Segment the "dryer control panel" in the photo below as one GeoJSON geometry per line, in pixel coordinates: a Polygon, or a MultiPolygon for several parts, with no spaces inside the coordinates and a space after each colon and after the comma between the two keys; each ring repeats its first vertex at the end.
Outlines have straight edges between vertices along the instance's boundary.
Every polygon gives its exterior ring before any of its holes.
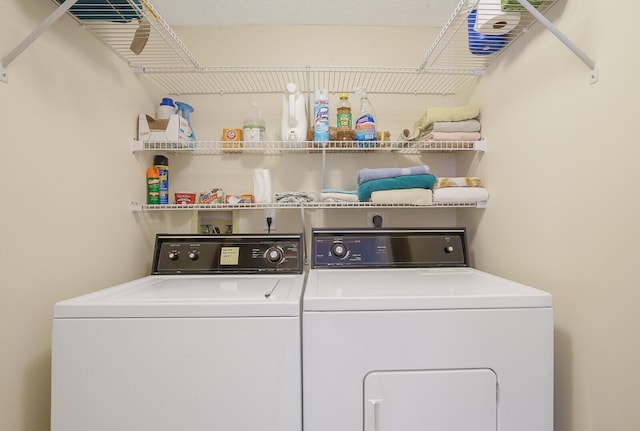
{"type": "Polygon", "coordinates": [[[312,268],[337,267],[367,268],[374,267],[458,267],[469,266],[467,255],[466,233],[464,228],[438,229],[428,229],[312,229],[312,268]]]}
{"type": "Polygon", "coordinates": [[[179,234],[157,234],[152,269],[152,274],[207,274],[272,273],[276,274],[289,273],[297,274],[302,273],[303,260],[302,249],[302,234],[280,235],[218,235],[196,234],[185,235],[179,234]]]}

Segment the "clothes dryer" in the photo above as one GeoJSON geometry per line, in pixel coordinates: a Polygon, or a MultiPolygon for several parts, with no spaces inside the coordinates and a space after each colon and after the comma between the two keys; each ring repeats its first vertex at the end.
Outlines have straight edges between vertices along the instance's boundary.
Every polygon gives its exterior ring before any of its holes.
{"type": "Polygon", "coordinates": [[[152,275],[56,304],[54,309],[52,367],[52,431],[167,431],[184,430],[195,431],[230,430],[301,431],[301,378],[300,303],[304,282],[301,235],[157,235],[152,275]]]}
{"type": "Polygon", "coordinates": [[[451,431],[553,431],[553,320],[551,294],[470,268],[464,228],[450,229],[387,229],[383,230],[315,229],[312,233],[312,260],[303,300],[303,419],[305,431],[411,431],[426,430],[451,431]]]}

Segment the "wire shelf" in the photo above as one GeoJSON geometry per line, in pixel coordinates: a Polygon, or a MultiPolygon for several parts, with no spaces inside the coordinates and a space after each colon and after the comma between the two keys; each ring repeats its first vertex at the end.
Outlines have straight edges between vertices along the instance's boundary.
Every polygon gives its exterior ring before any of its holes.
{"type": "MultiPolygon", "coordinates": [[[[461,0],[448,21],[416,68],[292,66],[203,67],[160,15],[149,0],[110,0],[102,4],[80,0],[68,11],[80,24],[100,39],[138,73],[170,94],[244,94],[281,93],[288,82],[297,82],[303,92],[310,92],[318,88],[328,88],[330,92],[352,91],[354,87],[362,87],[372,94],[451,95],[476,83],[490,63],[535,22],[535,18],[526,10],[513,12],[519,18],[507,35],[491,37],[480,46],[471,45],[468,30],[468,20],[473,9],[478,23],[495,14],[500,6],[493,0],[461,0]],[[482,51],[473,55],[469,49],[473,47],[482,51]]],[[[557,0],[537,0],[537,10],[545,13],[557,0]]],[[[64,0],[52,0],[58,4],[64,0]]]]}
{"type": "Polygon", "coordinates": [[[427,152],[486,151],[487,145],[486,139],[478,141],[414,141],[410,142],[392,141],[365,143],[354,141],[332,141],[324,143],[309,141],[298,142],[284,141],[243,142],[229,141],[139,141],[135,140],[130,143],[132,152],[145,151],[164,151],[194,155],[212,155],[245,153],[268,154],[276,155],[286,153],[318,153],[322,152],[341,153],[390,152],[402,154],[417,154],[427,152]]]}
{"type": "Polygon", "coordinates": [[[378,204],[367,202],[340,203],[336,202],[309,202],[300,204],[290,203],[250,203],[228,204],[142,204],[135,202],[130,202],[130,208],[132,212],[149,211],[218,211],[241,210],[288,209],[342,209],[393,208],[416,209],[443,208],[485,208],[487,201],[479,202],[443,203],[434,202],[430,205],[392,204],[378,204]]]}
{"type": "MultiPolygon", "coordinates": [[[[537,20],[520,5],[516,3],[510,6],[513,10],[502,11],[500,3],[493,0],[462,0],[454,11],[449,20],[426,53],[418,66],[418,70],[429,69],[444,69],[473,71],[481,73],[510,45],[529,29],[537,20]],[[483,23],[483,31],[495,32],[492,34],[485,34],[469,33],[483,23]],[[490,19],[501,13],[500,19],[490,19]],[[499,34],[509,29],[506,34],[499,34]]],[[[544,14],[558,0],[529,0],[534,4],[538,11],[544,14]]]]}

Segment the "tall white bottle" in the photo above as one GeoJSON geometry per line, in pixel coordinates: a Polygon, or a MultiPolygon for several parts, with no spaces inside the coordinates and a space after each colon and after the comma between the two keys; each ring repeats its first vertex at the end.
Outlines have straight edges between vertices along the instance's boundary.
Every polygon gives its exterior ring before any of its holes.
{"type": "Polygon", "coordinates": [[[289,141],[305,141],[307,136],[308,124],[306,105],[304,98],[295,83],[288,83],[282,99],[281,134],[282,140],[289,141]]]}

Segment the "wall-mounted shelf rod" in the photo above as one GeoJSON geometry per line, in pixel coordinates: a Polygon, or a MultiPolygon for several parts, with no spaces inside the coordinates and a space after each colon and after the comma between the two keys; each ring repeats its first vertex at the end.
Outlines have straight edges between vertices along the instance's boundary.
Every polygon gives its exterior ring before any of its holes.
{"type": "Polygon", "coordinates": [[[590,83],[593,84],[598,81],[598,68],[596,63],[581,50],[570,40],[527,0],[517,0],[521,5],[549,30],[590,68],[591,72],[590,79],[590,83]]]}
{"type": "Polygon", "coordinates": [[[15,48],[11,52],[1,59],[0,64],[0,80],[6,83],[8,82],[8,66],[29,46],[43,33],[75,4],[79,0],[67,0],[62,4],[47,18],[30,34],[15,48]]]}

